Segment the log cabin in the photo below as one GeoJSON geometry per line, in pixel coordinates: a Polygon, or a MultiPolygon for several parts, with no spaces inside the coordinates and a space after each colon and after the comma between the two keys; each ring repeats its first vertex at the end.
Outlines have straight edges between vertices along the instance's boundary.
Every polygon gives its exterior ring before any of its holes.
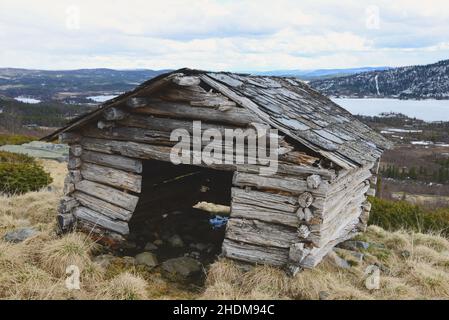
{"type": "Polygon", "coordinates": [[[84,230],[109,245],[116,246],[125,241],[142,218],[192,206],[202,200],[230,206],[230,213],[222,246],[222,256],[245,263],[270,265],[284,268],[293,274],[304,268],[313,268],[337,244],[366,229],[370,206],[366,196],[374,195],[379,162],[383,150],[392,147],[391,143],[372,129],[359,121],[348,112],[298,79],[181,69],[161,75],[142,84],[135,89],[106,102],[93,111],[77,118],[44,139],[50,141],[58,138],[70,146],[67,176],[57,218],[60,230],[67,231],[75,229],[84,230]],[[195,165],[173,164],[170,155],[176,142],[171,139],[171,132],[180,128],[188,132],[193,131],[193,121],[201,121],[202,130],[213,128],[220,132],[230,129],[245,129],[260,125],[276,130],[277,172],[269,175],[260,174],[261,163],[212,163],[201,158],[195,165]]]}

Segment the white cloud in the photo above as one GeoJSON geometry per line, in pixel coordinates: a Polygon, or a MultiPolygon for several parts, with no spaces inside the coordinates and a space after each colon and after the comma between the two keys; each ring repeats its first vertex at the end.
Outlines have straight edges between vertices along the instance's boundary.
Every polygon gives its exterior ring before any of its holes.
{"type": "Polygon", "coordinates": [[[225,70],[252,70],[351,67],[365,65],[399,65],[430,62],[449,57],[449,3],[441,0],[401,0],[391,1],[383,0],[371,1],[369,5],[377,6],[379,13],[379,28],[367,28],[367,5],[355,0],[329,1],[260,0],[256,1],[208,0],[171,0],[159,1],[129,0],[125,1],[113,0],[40,0],[1,0],[0,5],[0,66],[30,67],[51,69],[91,67],[136,68],[174,68],[186,66],[206,69],[225,70]]]}

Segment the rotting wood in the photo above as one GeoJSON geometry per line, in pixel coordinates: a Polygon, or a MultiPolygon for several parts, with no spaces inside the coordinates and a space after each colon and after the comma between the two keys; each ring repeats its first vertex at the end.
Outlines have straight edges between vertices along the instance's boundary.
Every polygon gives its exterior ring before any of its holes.
{"type": "Polygon", "coordinates": [[[227,223],[226,232],[226,238],[236,241],[257,245],[284,248],[289,248],[292,243],[298,239],[294,228],[268,223],[256,220],[240,219],[231,217],[227,223]]]}
{"type": "Polygon", "coordinates": [[[82,163],[80,158],[79,157],[71,156],[70,154],[67,166],[69,170],[74,170],[79,169],[82,163]]]}
{"type": "Polygon", "coordinates": [[[133,213],[130,211],[114,205],[109,202],[89,195],[85,193],[79,191],[75,191],[71,196],[76,199],[82,206],[89,208],[106,216],[114,220],[118,220],[129,221],[131,218],[133,213]]]}
{"type": "Polygon", "coordinates": [[[145,102],[145,105],[131,111],[134,113],[141,114],[145,114],[157,116],[162,116],[180,119],[188,119],[229,124],[237,126],[245,126],[257,120],[255,117],[248,113],[248,111],[242,108],[230,107],[225,111],[209,107],[198,107],[200,106],[193,107],[190,105],[184,103],[168,102],[159,100],[149,99],[145,102]]]}
{"type": "Polygon", "coordinates": [[[284,177],[285,178],[267,177],[253,174],[249,174],[238,172],[236,172],[234,176],[233,184],[237,186],[242,187],[248,186],[255,187],[261,189],[272,189],[290,192],[294,194],[299,194],[308,191],[313,195],[326,196],[328,184],[323,183],[316,189],[309,189],[306,181],[299,179],[290,178],[284,177]]]}
{"type": "Polygon", "coordinates": [[[298,217],[297,217],[295,212],[291,213],[270,208],[266,208],[247,204],[239,202],[233,199],[231,206],[231,218],[258,219],[256,220],[264,221],[270,223],[285,225],[293,227],[298,227],[299,223],[298,217]]]}
{"type": "Polygon", "coordinates": [[[113,108],[106,109],[103,113],[103,118],[108,121],[111,121],[122,120],[128,116],[128,113],[127,113],[121,109],[120,109],[116,107],[111,107],[113,108]]]}
{"type": "Polygon", "coordinates": [[[138,173],[142,173],[143,164],[141,160],[131,158],[118,155],[114,155],[108,154],[92,151],[85,151],[81,157],[81,158],[84,163],[91,163],[118,169],[130,172],[138,173]]]}
{"type": "Polygon", "coordinates": [[[102,200],[107,201],[120,207],[126,209],[130,211],[134,211],[139,199],[138,197],[131,194],[126,193],[105,185],[87,180],[83,180],[75,184],[75,189],[81,191],[90,195],[98,198],[102,200]]]}
{"type": "Polygon", "coordinates": [[[264,264],[276,266],[284,266],[288,260],[289,249],[276,248],[263,246],[250,245],[246,243],[242,243],[226,239],[225,238],[222,248],[222,252],[224,256],[229,258],[243,261],[258,264],[264,264]]]}
{"type": "Polygon", "coordinates": [[[66,196],[65,196],[61,198],[58,208],[58,212],[61,213],[70,213],[75,207],[79,205],[78,201],[72,197],[66,196]]]}
{"type": "Polygon", "coordinates": [[[120,234],[125,235],[129,234],[129,228],[127,223],[120,221],[115,221],[110,219],[103,215],[85,207],[80,206],[74,209],[73,215],[78,219],[87,221],[104,228],[108,230],[114,231],[120,234]]]}
{"type": "Polygon", "coordinates": [[[81,174],[83,178],[92,181],[112,186],[117,188],[124,189],[138,193],[141,191],[141,187],[142,177],[138,175],[117,169],[112,168],[90,163],[84,163],[81,167],[81,174]]]}
{"type": "Polygon", "coordinates": [[[72,228],[75,221],[75,217],[70,213],[59,213],[57,216],[57,221],[60,231],[65,232],[69,231],[72,228]]]}
{"type": "Polygon", "coordinates": [[[77,144],[71,144],[69,150],[70,155],[76,157],[80,157],[82,153],[82,149],[81,145],[77,144]]]}

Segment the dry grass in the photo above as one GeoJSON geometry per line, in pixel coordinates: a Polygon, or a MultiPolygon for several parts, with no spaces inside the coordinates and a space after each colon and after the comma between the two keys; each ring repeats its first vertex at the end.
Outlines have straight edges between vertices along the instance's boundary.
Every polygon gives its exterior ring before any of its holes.
{"type": "Polygon", "coordinates": [[[371,226],[366,233],[361,236],[363,240],[378,244],[365,251],[365,260],[361,263],[353,262],[353,267],[349,269],[342,269],[337,267],[328,260],[323,261],[316,269],[303,271],[293,278],[289,278],[281,271],[275,268],[260,266],[254,268],[248,272],[242,272],[229,260],[218,261],[211,267],[208,277],[208,285],[201,298],[208,299],[318,299],[326,293],[327,299],[449,299],[449,241],[441,236],[405,232],[407,231],[388,232],[376,226],[371,226]],[[377,264],[381,266],[380,289],[370,290],[365,287],[365,269],[372,264],[377,264]]]}
{"type": "Polygon", "coordinates": [[[326,260],[313,270],[307,270],[292,278],[287,277],[283,272],[275,268],[259,266],[245,273],[229,260],[221,260],[211,265],[204,290],[199,293],[169,282],[156,271],[149,271],[139,267],[126,265],[121,259],[114,260],[108,268],[102,268],[92,261],[99,247],[84,235],[76,233],[60,237],[54,233],[56,209],[66,171],[65,165],[52,161],[43,161],[44,167],[51,172],[54,180],[51,191],[46,190],[8,197],[0,196],[0,239],[7,231],[24,226],[34,226],[39,232],[36,236],[18,244],[10,244],[0,240],[0,299],[193,299],[317,299],[325,292],[330,299],[449,299],[449,241],[437,235],[410,233],[405,231],[389,232],[373,225],[361,237],[365,240],[380,245],[366,251],[364,261],[347,270],[337,268],[331,262],[326,260]],[[368,290],[364,285],[364,271],[367,266],[375,263],[382,264],[380,290],[368,290]],[[68,290],[65,285],[67,265],[78,265],[81,272],[81,290],[68,290]]]}

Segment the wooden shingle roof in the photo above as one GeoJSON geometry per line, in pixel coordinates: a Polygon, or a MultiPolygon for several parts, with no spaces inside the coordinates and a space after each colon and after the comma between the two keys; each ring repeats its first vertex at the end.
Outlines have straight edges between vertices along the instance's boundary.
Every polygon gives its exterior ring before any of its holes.
{"type": "Polygon", "coordinates": [[[107,108],[122,102],[144,90],[147,93],[156,90],[172,77],[179,74],[199,76],[201,80],[230,99],[254,113],[262,120],[285,134],[340,166],[344,168],[350,168],[360,166],[374,161],[379,158],[383,150],[389,148],[393,145],[381,135],[355,118],[347,111],[301,81],[294,78],[255,76],[221,72],[210,72],[187,69],[180,69],[148,81],[133,90],[105,103],[98,109],[73,121],[67,126],[43,139],[52,139],[58,134],[72,129],[79,126],[93,118],[107,108]]]}

